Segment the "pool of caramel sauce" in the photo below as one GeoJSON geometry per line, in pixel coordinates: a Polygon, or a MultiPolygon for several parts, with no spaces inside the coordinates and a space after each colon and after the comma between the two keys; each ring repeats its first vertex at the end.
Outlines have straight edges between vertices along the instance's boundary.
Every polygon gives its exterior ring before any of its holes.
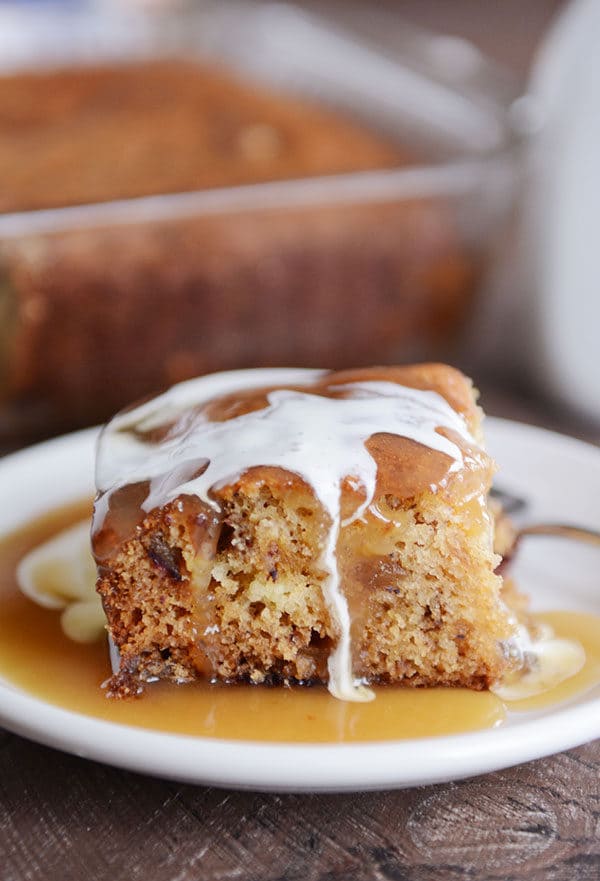
{"type": "Polygon", "coordinates": [[[108,699],[101,685],[111,673],[106,641],[90,645],[77,644],[63,635],[57,611],[41,608],[19,592],[14,571],[22,556],[36,546],[91,513],[91,502],[85,501],[53,511],[0,540],[0,677],[30,694],[65,709],[122,724],[178,734],[245,740],[309,743],[381,741],[461,733],[495,727],[503,722],[508,712],[533,710],[570,700],[600,682],[600,618],[573,612],[551,612],[540,616],[555,629],[556,635],[579,640],[586,650],[586,665],[577,675],[540,696],[506,704],[490,692],[475,692],[464,689],[418,689],[387,687],[376,688],[377,700],[362,704],[344,702],[331,697],[325,687],[296,688],[159,683],[149,685],[143,697],[126,701],[108,699]]]}

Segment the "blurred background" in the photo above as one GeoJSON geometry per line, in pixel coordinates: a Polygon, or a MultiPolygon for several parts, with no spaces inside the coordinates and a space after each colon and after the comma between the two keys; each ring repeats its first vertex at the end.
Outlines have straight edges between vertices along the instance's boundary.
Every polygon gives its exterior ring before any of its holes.
{"type": "Polygon", "coordinates": [[[202,372],[265,365],[338,367],[445,359],[473,374],[487,410],[600,440],[600,355],[595,332],[600,320],[600,276],[596,264],[596,206],[600,197],[600,4],[592,0],[482,3],[477,0],[407,0],[368,2],[299,0],[296,4],[227,0],[120,0],[0,2],[0,448],[7,449],[105,419],[129,402],[202,372]]]}

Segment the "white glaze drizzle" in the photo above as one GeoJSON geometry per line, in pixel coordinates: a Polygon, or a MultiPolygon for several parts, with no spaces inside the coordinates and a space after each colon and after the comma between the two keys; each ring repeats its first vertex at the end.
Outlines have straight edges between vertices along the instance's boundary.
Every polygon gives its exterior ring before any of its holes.
{"type": "MultiPolygon", "coordinates": [[[[350,615],[337,572],[336,547],[340,527],[360,518],[373,500],[378,467],[364,444],[374,433],[389,433],[408,438],[450,457],[449,473],[463,467],[462,449],[438,431],[439,427],[454,431],[472,447],[476,446],[463,417],[436,392],[409,388],[387,381],[367,381],[332,387],[348,397],[330,398],[306,391],[280,389],[268,393],[268,407],[221,422],[210,422],[199,405],[206,402],[206,379],[181,384],[153,401],[116,418],[103,432],[97,464],[97,487],[104,494],[96,508],[95,530],[102,524],[111,492],[127,484],[150,480],[150,490],[143,507],[147,512],[184,494],[195,495],[218,511],[219,507],[210,492],[235,481],[242,473],[257,465],[279,467],[300,476],[310,486],[332,521],[321,562],[328,575],[323,594],[340,637],[328,660],[329,690],[334,696],[347,700],[370,700],[374,694],[352,677],[350,641],[350,615]],[[362,488],[366,497],[357,510],[342,524],[340,515],[341,485],[345,477],[352,477],[362,488]],[[138,434],[169,423],[181,415],[176,425],[159,443],[151,444],[138,434]],[[203,463],[208,463],[204,472],[190,480],[203,463]]],[[[216,375],[210,399],[236,389],[281,384],[297,385],[323,378],[317,371],[290,371],[287,379],[278,379],[279,371],[252,371],[253,382],[240,382],[240,373],[216,375]]]]}

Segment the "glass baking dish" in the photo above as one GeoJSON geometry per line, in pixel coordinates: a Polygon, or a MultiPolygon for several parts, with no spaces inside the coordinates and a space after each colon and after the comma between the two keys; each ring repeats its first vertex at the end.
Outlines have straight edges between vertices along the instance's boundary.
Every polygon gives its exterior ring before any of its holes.
{"type": "Polygon", "coordinates": [[[341,367],[460,356],[461,331],[476,306],[489,259],[509,215],[518,173],[519,139],[511,123],[511,109],[519,88],[467,44],[428,34],[392,19],[402,31],[401,52],[393,54],[329,23],[283,4],[205,3],[166,14],[91,5],[43,12],[0,6],[0,74],[183,58],[228,68],[241,80],[333,109],[402,147],[409,159],[400,165],[347,173],[274,180],[0,214],[0,438],[5,446],[103,420],[127,402],[192,375],[215,370],[265,365],[341,367]]]}

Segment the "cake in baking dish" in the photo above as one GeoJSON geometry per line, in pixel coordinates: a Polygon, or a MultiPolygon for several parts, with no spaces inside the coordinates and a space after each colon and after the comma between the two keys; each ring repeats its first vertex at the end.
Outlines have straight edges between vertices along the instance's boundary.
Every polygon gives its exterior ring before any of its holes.
{"type": "Polygon", "coordinates": [[[201,373],[244,367],[327,363],[333,367],[420,358],[447,349],[469,312],[481,266],[479,236],[465,235],[455,199],[442,187],[415,192],[409,169],[436,160],[414,144],[393,113],[389,122],[396,135],[374,128],[370,105],[349,114],[315,99],[262,84],[220,65],[172,58],[0,74],[0,214],[59,209],[57,214],[16,219],[18,234],[3,236],[0,252],[0,397],[3,432],[22,439],[102,422],[130,401],[201,373]]]}
{"type": "Polygon", "coordinates": [[[368,699],[368,683],[488,688],[515,664],[513,646],[517,624],[508,604],[516,592],[505,595],[493,548],[493,523],[486,500],[495,466],[483,447],[480,410],[470,381],[453,368],[437,364],[328,372],[307,370],[254,370],[217,374],[189,381],[112,419],[99,440],[93,542],[98,568],[98,585],[118,658],[108,690],[118,696],[139,693],[146,682],[161,679],[185,682],[205,677],[215,681],[263,683],[324,682],[337,698],[368,699]]]}
{"type": "Polygon", "coordinates": [[[4,182],[0,195],[0,212],[46,209],[142,196],[252,184],[257,182],[393,167],[404,160],[404,151],[363,125],[310,101],[278,94],[219,67],[179,58],[138,62],[44,69],[0,76],[0,166],[4,182]]]}

